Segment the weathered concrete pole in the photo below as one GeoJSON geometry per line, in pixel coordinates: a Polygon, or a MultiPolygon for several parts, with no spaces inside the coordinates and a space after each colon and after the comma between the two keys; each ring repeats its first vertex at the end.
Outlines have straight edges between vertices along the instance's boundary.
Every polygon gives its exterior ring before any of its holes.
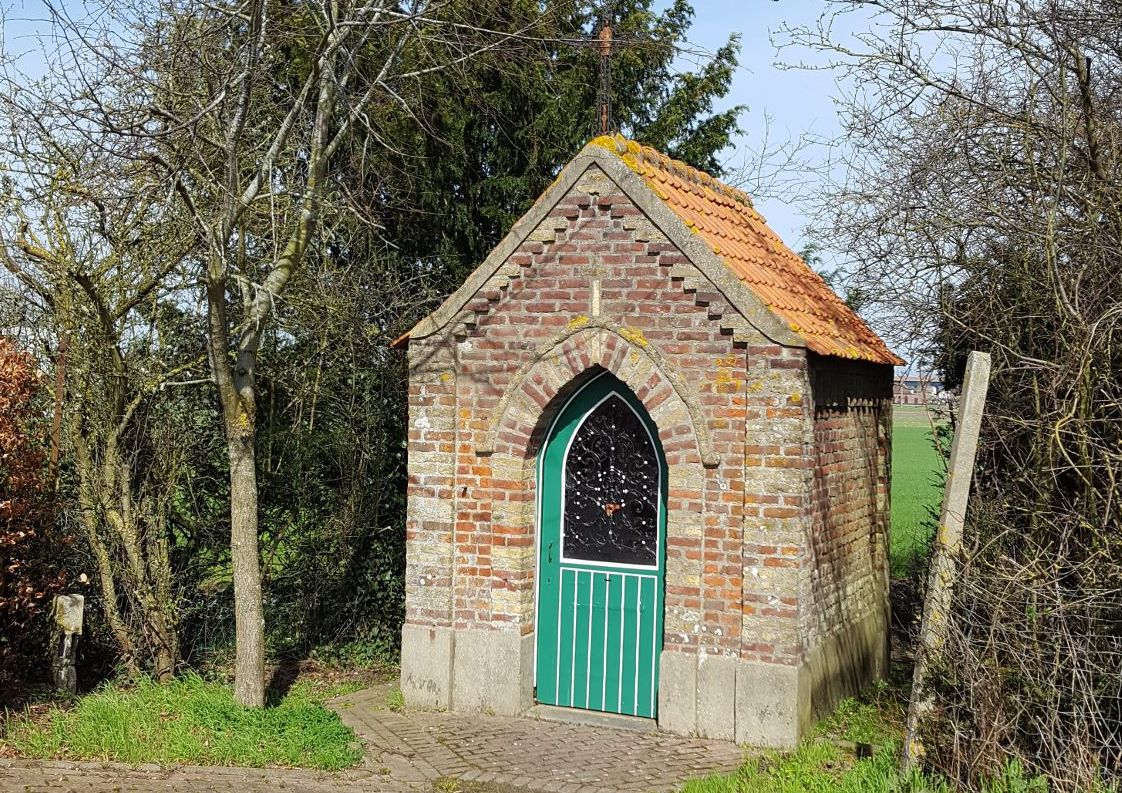
{"type": "Polygon", "coordinates": [[[52,614],[58,634],[58,638],[52,660],[52,671],[54,683],[57,688],[74,693],[77,688],[76,662],[78,642],[83,629],[84,607],[84,595],[57,595],[54,600],[52,614]]]}
{"type": "Polygon", "coordinates": [[[917,646],[913,682],[908,713],[904,747],[904,769],[911,769],[923,756],[924,750],[918,735],[919,722],[932,710],[934,703],[930,692],[924,690],[931,658],[939,652],[946,642],[949,610],[975,460],[982,416],[990,376],[991,360],[989,354],[973,351],[969,354],[960,398],[957,425],[951,449],[949,467],[929,576],[922,622],[917,646]]]}

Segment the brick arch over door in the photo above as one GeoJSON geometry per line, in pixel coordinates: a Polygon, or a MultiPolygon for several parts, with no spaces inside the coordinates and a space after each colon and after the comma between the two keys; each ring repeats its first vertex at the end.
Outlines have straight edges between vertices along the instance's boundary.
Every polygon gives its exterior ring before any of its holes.
{"type": "Polygon", "coordinates": [[[489,455],[492,491],[492,535],[496,543],[524,550],[520,553],[494,553],[493,585],[518,591],[519,614],[509,616],[521,625],[523,634],[533,631],[536,554],[536,455],[554,417],[577,388],[598,371],[607,370],[626,384],[643,404],[656,425],[667,464],[668,479],[666,580],[664,634],[666,647],[693,643],[697,624],[702,570],[702,509],[706,472],[702,462],[705,452],[695,428],[702,418],[689,408],[667,374],[641,344],[631,342],[611,329],[591,328],[572,334],[541,356],[512,385],[514,397],[505,401],[494,420],[494,451],[489,455]]]}
{"type": "Polygon", "coordinates": [[[680,381],[671,376],[660,356],[640,335],[606,325],[591,326],[590,322],[565,332],[516,374],[499,404],[484,440],[476,450],[485,454],[505,449],[516,453],[519,448],[536,454],[535,440],[527,435],[532,423],[536,425],[540,412],[563,389],[575,383],[583,373],[593,367],[600,367],[611,372],[628,385],[644,404],[661,429],[673,429],[673,434],[660,434],[664,444],[688,434],[694,441],[697,455],[704,467],[714,467],[718,462],[700,406],[680,381]],[[688,417],[688,431],[681,426],[680,415],[675,417],[676,423],[659,421],[654,411],[668,396],[673,396],[668,405],[676,414],[681,406],[688,417]]]}

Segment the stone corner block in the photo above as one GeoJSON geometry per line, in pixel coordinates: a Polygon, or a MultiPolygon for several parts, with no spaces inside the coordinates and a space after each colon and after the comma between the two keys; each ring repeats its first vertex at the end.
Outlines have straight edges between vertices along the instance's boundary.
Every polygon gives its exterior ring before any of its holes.
{"type": "Polygon", "coordinates": [[[705,739],[735,740],[736,696],[736,682],[738,659],[730,656],[712,655],[701,655],[698,659],[697,682],[697,734],[705,739]]]}
{"type": "Polygon", "coordinates": [[[504,716],[512,716],[522,714],[532,706],[533,665],[534,649],[533,635],[523,636],[511,631],[469,629],[457,631],[452,674],[452,708],[459,712],[479,712],[504,716]]]}
{"type": "Polygon", "coordinates": [[[685,653],[663,650],[660,655],[659,668],[658,705],[658,726],[660,730],[674,734],[690,736],[695,735],[697,730],[697,693],[698,675],[697,656],[685,653]]]}
{"type": "Polygon", "coordinates": [[[451,708],[452,678],[452,661],[454,652],[455,636],[452,628],[407,624],[402,627],[401,665],[401,690],[407,706],[422,709],[445,710],[451,708]]]}
{"type": "Polygon", "coordinates": [[[811,724],[810,704],[803,667],[739,660],[736,672],[735,742],[763,748],[793,749],[811,724]]]}

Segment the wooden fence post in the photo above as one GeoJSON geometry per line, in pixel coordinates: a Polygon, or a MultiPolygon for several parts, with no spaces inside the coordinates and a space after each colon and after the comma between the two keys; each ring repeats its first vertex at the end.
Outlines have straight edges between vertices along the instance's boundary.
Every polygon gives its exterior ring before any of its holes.
{"type": "Polygon", "coordinates": [[[923,758],[924,750],[918,735],[919,723],[934,707],[933,697],[925,688],[931,658],[941,650],[947,639],[948,614],[957,568],[957,559],[962,543],[962,534],[976,454],[983,410],[989,382],[991,360],[988,354],[972,350],[969,355],[960,398],[957,426],[950,453],[950,461],[938,529],[935,540],[922,621],[917,648],[904,745],[904,769],[911,769],[923,758]]]}

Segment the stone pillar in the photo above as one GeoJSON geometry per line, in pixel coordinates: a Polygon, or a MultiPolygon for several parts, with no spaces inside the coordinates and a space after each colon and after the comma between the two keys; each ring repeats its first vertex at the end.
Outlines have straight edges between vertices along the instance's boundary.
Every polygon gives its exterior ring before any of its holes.
{"type": "Polygon", "coordinates": [[[449,350],[438,342],[413,344],[410,349],[408,491],[408,511],[406,525],[406,620],[402,630],[401,689],[407,706],[429,709],[451,708],[451,667],[454,642],[452,637],[453,531],[455,511],[455,463],[456,399],[454,366],[449,350]]]}
{"type": "Polygon", "coordinates": [[[452,677],[452,708],[458,712],[479,712],[504,716],[514,716],[526,712],[533,704],[533,683],[535,634],[519,635],[516,631],[485,629],[462,629],[455,632],[452,677]]]}
{"type": "Polygon", "coordinates": [[[675,734],[733,741],[753,746],[784,749],[793,748],[809,728],[812,718],[808,674],[804,666],[760,662],[713,654],[694,654],[664,650],[660,660],[658,725],[660,730],[675,734]]]}
{"type": "Polygon", "coordinates": [[[55,686],[59,689],[73,693],[77,690],[76,664],[78,643],[83,629],[84,607],[84,596],[77,594],[71,595],[59,595],[54,598],[52,613],[58,635],[52,660],[52,674],[55,686]]]}

